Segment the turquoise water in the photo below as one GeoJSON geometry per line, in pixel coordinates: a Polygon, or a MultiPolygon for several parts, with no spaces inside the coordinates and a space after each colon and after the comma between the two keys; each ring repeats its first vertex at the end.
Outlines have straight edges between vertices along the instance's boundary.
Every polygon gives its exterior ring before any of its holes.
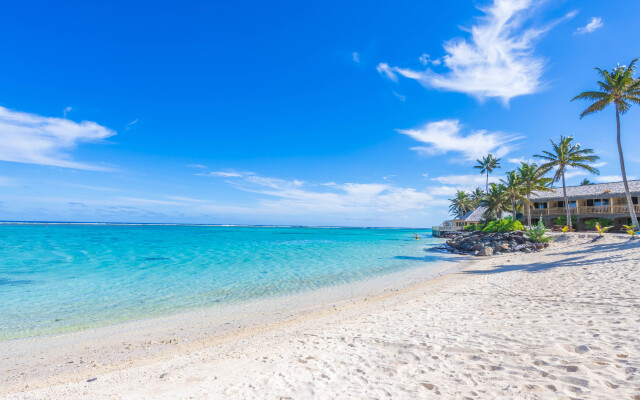
{"type": "MultiPolygon", "coordinates": [[[[390,229],[310,228],[128,225],[0,225],[0,340],[69,331],[223,304],[307,291],[326,286],[350,282],[417,267],[434,268],[440,256],[424,251],[425,247],[441,241],[430,236],[418,241],[411,238],[415,230],[390,229]]],[[[429,231],[417,231],[420,236],[428,235],[429,231]]]]}

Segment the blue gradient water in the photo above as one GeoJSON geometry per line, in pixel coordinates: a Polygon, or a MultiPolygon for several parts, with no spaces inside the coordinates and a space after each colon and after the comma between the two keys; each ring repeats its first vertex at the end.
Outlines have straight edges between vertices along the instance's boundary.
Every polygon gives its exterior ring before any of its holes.
{"type": "MultiPolygon", "coordinates": [[[[0,340],[69,331],[216,305],[300,292],[418,267],[433,269],[439,256],[425,253],[424,248],[440,241],[429,237],[417,241],[411,238],[415,230],[389,229],[305,228],[126,225],[0,225],[0,340]]],[[[421,237],[428,231],[418,231],[421,237]]]]}

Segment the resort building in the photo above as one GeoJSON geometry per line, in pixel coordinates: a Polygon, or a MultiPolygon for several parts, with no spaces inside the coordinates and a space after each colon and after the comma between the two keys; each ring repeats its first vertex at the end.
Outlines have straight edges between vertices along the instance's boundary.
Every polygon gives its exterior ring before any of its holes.
{"type": "Polygon", "coordinates": [[[439,236],[443,232],[458,231],[469,225],[476,225],[483,220],[483,216],[486,210],[486,207],[479,207],[474,210],[470,211],[464,215],[458,218],[450,220],[444,221],[440,226],[432,228],[432,234],[435,236],[439,236]]]}
{"type": "MultiPolygon", "coordinates": [[[[576,222],[573,226],[578,230],[586,230],[585,221],[602,218],[611,219],[616,231],[623,225],[630,225],[631,221],[624,187],[622,182],[615,182],[577,186],[570,186],[566,187],[570,213],[576,222]]],[[[559,187],[547,192],[534,193],[531,197],[533,205],[531,210],[532,224],[536,224],[541,219],[549,228],[556,224],[556,219],[565,215],[563,188],[559,187]]],[[[462,230],[465,226],[477,224],[483,220],[486,207],[479,207],[459,218],[445,221],[441,226],[433,227],[433,235],[438,236],[443,232],[462,230]]],[[[640,215],[640,180],[633,180],[628,182],[633,204],[636,214],[640,215]]],[[[527,217],[519,213],[517,218],[522,220],[527,217]]]]}
{"type": "MultiPolygon", "coordinates": [[[[591,219],[605,218],[613,220],[614,226],[618,227],[631,224],[629,212],[629,207],[622,182],[607,183],[578,186],[570,186],[566,188],[569,207],[571,216],[576,218],[577,222],[576,229],[581,230],[585,229],[584,222],[591,219]]],[[[532,219],[536,222],[541,218],[546,225],[551,226],[558,217],[566,215],[564,201],[563,188],[559,187],[550,192],[536,193],[530,198],[534,205],[531,211],[532,219]]],[[[636,214],[640,214],[640,180],[628,181],[633,204],[636,214]]]]}

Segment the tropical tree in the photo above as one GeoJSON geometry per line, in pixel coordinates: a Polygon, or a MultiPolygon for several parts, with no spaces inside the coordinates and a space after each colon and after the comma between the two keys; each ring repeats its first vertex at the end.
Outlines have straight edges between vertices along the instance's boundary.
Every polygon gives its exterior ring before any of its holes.
{"type": "Polygon", "coordinates": [[[501,179],[500,181],[504,187],[505,192],[507,197],[511,203],[513,219],[516,220],[517,210],[517,205],[519,201],[525,203],[529,202],[523,191],[522,184],[516,171],[511,171],[506,173],[505,179],[501,179]]]}
{"type": "Polygon", "coordinates": [[[466,192],[458,190],[456,193],[454,198],[450,199],[450,205],[449,209],[450,213],[451,213],[457,217],[461,217],[472,209],[472,205],[469,196],[466,192]]]}
{"type": "Polygon", "coordinates": [[[534,163],[532,164],[522,163],[520,167],[516,170],[520,181],[523,193],[525,196],[527,201],[525,201],[527,213],[527,222],[528,226],[531,226],[531,204],[530,197],[535,192],[551,191],[550,185],[553,179],[544,177],[545,171],[534,163]]]}
{"type": "Polygon", "coordinates": [[[469,196],[471,201],[471,203],[473,206],[473,208],[477,208],[480,204],[481,201],[484,196],[484,190],[483,192],[481,188],[476,188],[475,190],[471,192],[469,196]]]}
{"type": "Polygon", "coordinates": [[[545,173],[555,169],[553,177],[553,182],[562,181],[565,211],[569,228],[571,228],[572,224],[570,216],[570,211],[566,189],[565,172],[567,166],[576,169],[582,169],[594,174],[599,174],[599,170],[588,164],[596,161],[600,158],[595,155],[593,149],[582,149],[579,143],[574,143],[571,136],[567,137],[561,136],[558,144],[551,140],[552,146],[552,151],[543,151],[541,155],[535,155],[534,157],[540,158],[546,162],[541,167],[545,173]]]}
{"type": "Polygon", "coordinates": [[[592,184],[592,183],[589,179],[585,178],[580,184],[582,186],[587,186],[592,184]]]}
{"type": "Polygon", "coordinates": [[[629,110],[632,103],[640,104],[640,79],[634,79],[633,75],[638,58],[636,58],[630,63],[628,67],[622,66],[618,66],[610,72],[596,67],[595,69],[603,80],[596,82],[602,91],[591,91],[583,92],[571,100],[584,99],[594,102],[580,114],[580,118],[597,112],[602,110],[612,103],[615,105],[617,134],[617,143],[622,177],[630,215],[632,222],[636,229],[640,229],[640,226],[633,205],[631,195],[629,190],[621,142],[620,123],[620,115],[625,113],[629,110]]]}
{"type": "Polygon", "coordinates": [[[509,210],[509,198],[505,189],[504,185],[500,184],[491,183],[480,204],[482,206],[487,208],[484,214],[487,217],[496,218],[500,218],[502,213],[509,210]]]}
{"type": "Polygon", "coordinates": [[[500,168],[500,158],[495,158],[492,154],[488,154],[487,156],[482,158],[482,160],[478,159],[476,160],[477,164],[472,168],[479,169],[481,174],[486,174],[486,184],[485,191],[488,191],[489,184],[488,180],[489,178],[489,174],[493,172],[496,169],[500,168]]]}

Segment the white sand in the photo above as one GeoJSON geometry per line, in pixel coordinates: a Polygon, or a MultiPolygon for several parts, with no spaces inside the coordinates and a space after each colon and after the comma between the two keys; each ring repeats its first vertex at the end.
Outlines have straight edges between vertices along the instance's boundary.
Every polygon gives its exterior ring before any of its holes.
{"type": "Polygon", "coordinates": [[[436,396],[444,399],[481,398],[500,399],[523,398],[581,398],[640,399],[640,241],[612,235],[593,244],[587,235],[562,235],[549,250],[535,254],[513,254],[485,259],[468,267],[465,271],[357,302],[208,340],[168,346],[173,350],[144,359],[142,349],[129,358],[104,366],[80,368],[75,372],[56,373],[59,363],[78,362],[77,355],[110,350],[93,342],[77,346],[77,352],[66,349],[65,360],[43,357],[40,374],[17,381],[21,366],[11,349],[0,348],[0,376],[5,381],[0,390],[7,399],[146,398],[246,398],[267,399],[290,398],[395,398],[412,399],[436,396]]]}

